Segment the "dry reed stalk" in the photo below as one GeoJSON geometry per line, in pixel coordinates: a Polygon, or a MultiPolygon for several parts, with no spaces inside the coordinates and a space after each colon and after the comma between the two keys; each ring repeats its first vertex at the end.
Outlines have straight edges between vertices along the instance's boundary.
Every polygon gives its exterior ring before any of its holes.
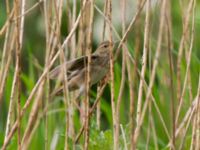
{"type": "MultiPolygon", "coordinates": [[[[47,1],[44,1],[44,19],[46,34],[46,52],[45,56],[46,54],[45,61],[45,66],[47,66],[50,61],[50,36],[49,32],[50,34],[49,20],[50,22],[49,17],[48,5],[47,1]]],[[[50,85],[49,76],[47,72],[46,83],[46,89],[45,106],[48,108],[50,96],[50,85]]],[[[48,150],[48,132],[49,134],[48,129],[48,117],[46,111],[44,115],[45,125],[45,135],[44,139],[45,141],[45,150],[48,150]]]]}
{"type": "MultiPolygon", "coordinates": [[[[10,65],[11,59],[11,54],[13,47],[14,42],[17,42],[12,40],[15,40],[15,36],[12,36],[12,33],[14,29],[14,24],[15,23],[11,22],[12,17],[13,18],[15,11],[14,7],[9,15],[9,11],[7,9],[7,16],[9,16],[6,22],[6,26],[3,32],[7,32],[5,34],[4,44],[3,47],[3,51],[2,56],[0,70],[0,106],[2,106],[3,97],[4,89],[7,77],[8,71],[10,65]],[[10,44],[11,42],[11,46],[10,44]]],[[[7,5],[9,5],[8,3],[7,5]]]]}
{"type": "Polygon", "coordinates": [[[39,6],[43,1],[47,1],[45,0],[41,0],[37,2],[31,7],[26,10],[23,10],[25,11],[21,14],[20,14],[14,18],[11,20],[15,22],[17,21],[15,20],[25,17],[25,15],[26,15],[34,9],[38,7],[36,6],[39,6]]]}
{"type": "MultiPolygon", "coordinates": [[[[65,134],[65,150],[68,150],[69,146],[68,142],[69,130],[70,132],[69,127],[69,97],[68,84],[67,73],[66,75],[67,70],[65,65],[63,65],[62,69],[61,73],[62,71],[62,75],[64,78],[63,91],[64,99],[65,107],[66,115],[66,119],[65,134]]],[[[63,49],[62,52],[60,54],[61,63],[64,64],[66,61],[63,49]]]]}
{"type": "MultiPolygon", "coordinates": [[[[24,21],[24,16],[20,18],[22,19],[16,21],[16,53],[16,71],[15,69],[16,77],[17,94],[17,114],[19,122],[18,127],[18,150],[21,150],[21,124],[20,126],[21,119],[20,115],[21,111],[21,107],[20,103],[21,103],[20,97],[21,89],[21,82],[20,78],[21,70],[21,52],[23,39],[24,21]]],[[[16,9],[15,7],[16,12],[15,13],[17,17],[19,13],[22,14],[24,12],[25,8],[25,1],[23,0],[19,1],[16,1],[15,4],[16,9]]]]}
{"type": "MultiPolygon", "coordinates": [[[[96,116],[97,126],[99,130],[100,128],[101,122],[100,118],[101,120],[101,109],[100,111],[101,105],[101,101],[99,101],[99,104],[98,102],[96,112],[96,116]]],[[[102,38],[102,42],[103,42],[105,38],[106,24],[106,20],[104,17],[103,21],[103,25],[102,38]]],[[[105,14],[106,17],[107,9],[107,2],[109,1],[105,1],[104,3],[104,7],[103,14],[105,14]]],[[[101,82],[98,84],[97,91],[97,98],[98,96],[102,85],[101,82]]]]}
{"type": "Polygon", "coordinates": [[[126,139],[124,130],[122,125],[120,123],[120,128],[121,130],[124,143],[124,147],[126,147],[123,149],[128,150],[127,141],[126,139]]]}
{"type": "MultiPolygon", "coordinates": [[[[155,107],[161,122],[168,138],[170,141],[170,135],[167,128],[165,121],[164,123],[164,118],[162,116],[161,111],[160,111],[155,99],[153,95],[152,94],[151,92],[151,98],[154,105],[154,107],[155,107]]],[[[144,89],[146,93],[145,94],[147,93],[148,86],[144,78],[142,78],[141,74],[139,69],[137,67],[137,72],[139,76],[142,80],[144,82],[144,86],[145,88],[144,89]]],[[[133,64],[135,63],[134,59],[129,55],[128,55],[130,59],[133,64]]]]}
{"type": "Polygon", "coordinates": [[[187,130],[188,132],[189,127],[192,122],[191,120],[192,120],[194,114],[191,114],[186,124],[186,126],[182,134],[182,137],[181,142],[179,146],[179,150],[184,150],[185,148],[184,147],[186,136],[187,130]]]}
{"type": "MultiPolygon", "coordinates": [[[[154,105],[154,107],[155,107],[161,122],[163,126],[165,132],[169,140],[170,140],[170,135],[167,128],[166,124],[163,117],[162,116],[161,111],[160,111],[155,99],[152,94],[151,92],[151,98],[154,105]]],[[[143,83],[145,88],[144,88],[146,93],[145,93],[146,95],[148,86],[144,78],[142,78],[141,74],[139,69],[137,69],[137,72],[139,76],[142,80],[144,83],[143,83]]],[[[128,55],[132,63],[134,64],[135,62],[133,59],[130,55],[128,55]]]]}
{"type": "MultiPolygon", "coordinates": [[[[75,110],[74,106],[75,107],[73,103],[73,100],[69,99],[68,98],[69,105],[69,109],[70,107],[68,114],[69,112],[69,136],[70,134],[73,142],[73,149],[75,150],[75,132],[73,119],[74,115],[74,108],[75,110]]],[[[76,34],[74,34],[71,39],[71,59],[75,58],[77,54],[76,39],[76,34]]],[[[72,28],[76,20],[77,3],[77,2],[78,1],[74,0],[73,1],[72,15],[70,29],[72,28]]]]}
{"type": "MultiPolygon", "coordinates": [[[[195,26],[195,12],[196,0],[194,0],[194,2],[192,8],[192,25],[191,34],[190,38],[191,36],[190,46],[187,58],[187,64],[185,76],[183,87],[180,99],[181,102],[182,100],[183,99],[186,88],[188,76],[189,75],[190,65],[192,52],[194,40],[195,26]]],[[[191,119],[190,121],[191,117],[188,121],[188,125],[186,127],[184,136],[182,136],[182,140],[183,139],[181,144],[179,148],[180,150],[184,148],[183,147],[186,135],[186,132],[189,127],[190,123],[191,119]]]]}
{"type": "MultiPolygon", "coordinates": [[[[43,91],[44,87],[42,86],[45,84],[45,80],[44,80],[39,89],[38,96],[37,98],[36,96],[36,100],[32,109],[31,113],[31,117],[30,117],[28,125],[25,131],[25,133],[23,139],[23,149],[27,149],[32,137],[34,133],[35,132],[32,132],[37,130],[32,130],[34,126],[38,120],[38,109],[36,108],[40,108],[41,103],[40,101],[43,91]]],[[[58,31],[59,33],[58,27],[60,30],[59,20],[61,20],[61,16],[57,11],[56,16],[57,14],[56,18],[58,18],[57,24],[58,22],[57,29],[57,35],[59,39],[59,35],[58,31]]],[[[61,10],[60,7],[62,3],[62,1],[59,6],[58,4],[58,10],[61,10]]],[[[53,6],[57,7],[56,4],[53,6]]],[[[47,146],[48,145],[45,145],[45,149],[47,146]]],[[[50,56],[46,56],[46,58],[48,57],[50,56]]],[[[61,11],[59,12],[63,13],[61,11]]],[[[48,54],[47,52],[46,54],[48,54]]],[[[56,9],[55,10],[56,12],[56,9]]]]}
{"type": "Polygon", "coordinates": [[[150,136],[150,114],[149,112],[148,125],[147,131],[147,135],[146,139],[147,137],[146,142],[146,150],[150,149],[149,148],[150,136]]]}
{"type": "Polygon", "coordinates": [[[198,101],[198,97],[195,97],[191,105],[185,114],[184,118],[183,118],[181,123],[179,125],[176,130],[176,132],[175,136],[177,137],[178,135],[178,133],[179,135],[181,131],[185,125],[190,116],[192,115],[197,108],[198,101]]]}
{"type": "MultiPolygon", "coordinates": [[[[64,149],[67,150],[69,149],[69,145],[68,140],[70,128],[69,130],[69,97],[68,84],[67,73],[66,75],[67,69],[65,65],[63,65],[63,67],[61,69],[61,73],[64,80],[63,89],[64,100],[65,108],[65,112],[66,112],[65,116],[66,120],[65,127],[65,142],[64,149]]],[[[63,64],[67,61],[65,57],[64,49],[61,46],[60,41],[61,35],[60,31],[62,20],[63,4],[63,0],[60,0],[57,5],[55,2],[54,7],[56,7],[55,11],[56,13],[56,31],[57,38],[58,44],[58,46],[61,50],[62,48],[60,55],[60,60],[61,64],[63,64]]]]}
{"type": "Polygon", "coordinates": [[[196,129],[197,123],[197,116],[196,114],[193,118],[192,125],[193,123],[192,130],[192,137],[190,146],[190,150],[194,150],[196,138],[196,134],[197,132],[196,131],[197,127],[196,129]]]}
{"type": "MultiPolygon", "coordinates": [[[[3,53],[1,62],[0,73],[0,107],[1,105],[3,94],[3,92],[7,76],[9,67],[11,62],[11,57],[14,50],[15,38],[15,36],[11,36],[10,40],[10,45],[8,45],[8,40],[10,32],[10,29],[11,31],[13,27],[13,23],[11,21],[14,15],[14,7],[10,13],[9,3],[10,2],[6,1],[6,7],[7,15],[9,16],[1,30],[1,31],[3,35],[5,31],[6,33],[4,43],[3,53]],[[6,59],[6,52],[8,53],[8,57],[6,59]],[[4,61],[7,59],[7,62],[4,61]]],[[[13,113],[14,103],[13,97],[14,96],[10,97],[10,101],[9,106],[7,118],[6,129],[5,135],[4,139],[6,139],[9,131],[10,131],[10,128],[14,121],[14,111],[13,113]]],[[[11,92],[11,95],[13,95],[13,92],[11,92]]],[[[13,88],[12,91],[14,91],[13,88]]]]}
{"type": "MultiPolygon", "coordinates": [[[[120,86],[119,93],[116,103],[116,129],[117,143],[120,143],[118,142],[120,133],[119,134],[120,128],[120,107],[122,99],[125,83],[126,63],[126,51],[124,49],[125,46],[123,44],[122,50],[123,48],[122,53],[122,66],[121,77],[121,81],[120,86]]],[[[124,34],[125,30],[125,20],[126,22],[125,18],[126,12],[125,14],[126,6],[126,1],[124,0],[121,3],[122,8],[121,12],[122,12],[121,18],[122,22],[122,34],[124,34]]],[[[117,144],[117,147],[119,147],[119,144],[117,144]]]]}
{"type": "MultiPolygon", "coordinates": [[[[108,81],[106,81],[102,86],[100,90],[99,89],[99,94],[98,94],[94,103],[90,110],[90,112],[89,116],[90,118],[92,114],[96,108],[98,103],[99,103],[100,100],[104,90],[108,81]]],[[[82,125],[81,129],[79,131],[78,135],[76,137],[75,143],[77,143],[78,142],[80,138],[83,133],[84,129],[84,125],[82,125]]]]}
{"type": "MultiPolygon", "coordinates": [[[[170,81],[171,97],[171,104],[170,102],[171,108],[172,124],[172,141],[174,142],[172,142],[175,147],[175,140],[176,142],[175,137],[176,130],[175,119],[175,112],[176,108],[175,107],[176,105],[174,95],[174,84],[173,75],[174,69],[173,65],[172,52],[172,42],[171,44],[172,38],[170,32],[170,27],[169,20],[167,14],[166,15],[166,26],[167,30],[166,28],[167,35],[166,33],[167,45],[168,55],[169,63],[170,77],[170,81]]],[[[167,9],[168,11],[166,12],[169,12],[169,4],[167,3],[168,5],[167,9]]]]}
{"type": "MultiPolygon", "coordinates": [[[[154,82],[156,70],[158,63],[158,59],[160,54],[162,38],[163,31],[165,18],[164,16],[165,12],[166,0],[164,0],[163,2],[162,0],[161,13],[160,20],[160,24],[158,36],[158,40],[157,45],[156,52],[153,64],[153,69],[151,75],[149,86],[148,88],[146,97],[142,112],[143,113],[139,115],[141,116],[139,122],[136,126],[134,136],[133,142],[134,146],[136,146],[137,140],[139,136],[140,130],[141,127],[143,122],[146,110],[151,97],[151,94],[154,82]]],[[[134,148],[135,150],[135,147],[134,148]]]]}
{"type": "MultiPolygon", "coordinates": [[[[36,121],[37,123],[39,110],[41,108],[42,100],[43,93],[44,89],[44,85],[45,81],[44,79],[39,87],[32,109],[30,113],[28,123],[25,130],[24,134],[22,138],[22,149],[24,150],[28,149],[28,147],[30,143],[31,139],[33,135],[33,129],[35,125],[36,121]]],[[[22,110],[21,114],[23,112],[22,110]]],[[[22,118],[22,115],[21,116],[22,118]]]]}
{"type": "MultiPolygon", "coordinates": [[[[156,130],[153,117],[152,112],[153,111],[149,111],[151,112],[150,115],[151,113],[150,118],[150,125],[152,130],[154,143],[155,149],[155,150],[159,150],[158,143],[158,139],[156,134],[156,130]]],[[[149,107],[150,109],[152,108],[150,107],[149,107]]]]}
{"type": "MultiPolygon", "coordinates": [[[[5,135],[4,139],[6,139],[10,130],[11,127],[14,122],[14,109],[15,103],[14,99],[15,95],[15,86],[12,86],[10,97],[10,101],[8,111],[6,126],[5,135]]],[[[15,36],[13,36],[13,38],[11,40],[11,50],[10,54],[11,53],[8,57],[8,61],[5,67],[6,68],[5,73],[6,74],[8,73],[9,65],[10,67],[11,58],[11,54],[12,54],[14,50],[15,36]]],[[[14,85],[14,82],[13,83],[14,85]]]]}
{"type": "MultiPolygon", "coordinates": [[[[114,55],[116,56],[115,59],[118,57],[119,51],[122,45],[122,40],[123,42],[126,38],[131,28],[139,16],[139,15],[141,12],[143,8],[146,1],[147,0],[144,0],[141,4],[137,12],[136,11],[136,15],[133,18],[124,35],[122,39],[121,39],[119,35],[116,31],[111,22],[109,19],[109,17],[107,18],[100,10],[97,6],[95,6],[96,10],[102,15],[110,26],[110,27],[114,32],[120,40],[121,41],[117,49],[118,54],[114,55]]],[[[116,104],[112,103],[112,95],[111,96],[111,98],[112,112],[114,108],[115,110],[115,105],[116,104]]],[[[117,137],[119,136],[114,136],[114,143],[118,143],[116,139],[116,137],[117,137]]],[[[116,131],[116,127],[115,124],[113,130],[116,131]]],[[[128,53],[128,55],[130,55],[128,51],[126,50],[128,53]]],[[[113,92],[111,90],[111,95],[113,92]]],[[[111,84],[111,88],[112,90],[112,86],[111,84]]],[[[114,119],[113,117],[113,121],[114,123],[114,119]]],[[[112,74],[111,77],[112,78],[112,74]]],[[[112,81],[112,79],[110,80],[112,81]]],[[[114,116],[116,116],[115,114],[114,116]]]]}
{"type": "MultiPolygon", "coordinates": [[[[9,25],[12,21],[12,19],[14,15],[14,9],[12,9],[12,12],[7,13],[8,15],[7,19],[5,23],[1,29],[0,32],[0,36],[2,36],[6,31],[9,26],[9,25]]],[[[7,5],[6,4],[6,6],[7,6],[7,5]]]]}
{"type": "MultiPolygon", "coordinates": [[[[20,113],[21,109],[20,102],[20,92],[21,94],[20,88],[20,84],[21,62],[20,64],[21,54],[23,32],[24,18],[24,17],[20,19],[22,20],[17,20],[15,25],[14,28],[14,35],[12,40],[11,38],[11,46],[5,46],[8,44],[9,32],[9,25],[8,25],[5,42],[4,48],[9,48],[6,50],[8,53],[9,54],[3,53],[3,59],[7,57],[7,61],[5,67],[6,68],[2,68],[4,67],[3,61],[1,71],[5,70],[4,71],[4,75],[2,71],[2,75],[1,73],[3,79],[1,83],[1,87],[4,87],[5,85],[6,78],[11,59],[12,50],[14,47],[14,45],[16,50],[15,54],[16,58],[16,63],[14,75],[12,90],[11,95],[10,103],[9,107],[9,111],[7,120],[6,131],[4,140],[6,141],[10,128],[14,119],[13,117],[14,113],[12,109],[14,108],[14,103],[17,102],[17,119],[19,122],[19,124],[17,128],[18,132],[18,149],[21,149],[20,122],[20,113]],[[14,97],[16,96],[17,97],[16,101],[14,101],[14,97]]],[[[20,2],[21,1],[15,1],[13,10],[13,14],[10,15],[13,16],[17,16],[24,11],[24,1],[20,2]],[[20,8],[20,3],[22,6],[20,8]]],[[[3,92],[3,91],[4,88],[0,90],[3,92]]]]}
{"type": "MultiPolygon", "coordinates": [[[[177,113],[176,120],[176,124],[178,124],[178,120],[180,113],[183,101],[183,96],[184,98],[187,83],[188,75],[190,64],[192,50],[193,42],[192,45],[190,46],[189,57],[187,59],[187,66],[185,76],[183,85],[182,92],[180,92],[179,99],[179,103],[177,113]]],[[[178,75],[178,71],[180,74],[180,67],[179,65],[181,65],[181,59],[182,55],[183,47],[182,50],[180,49],[179,55],[180,59],[179,57],[177,64],[178,65],[177,68],[177,72],[178,70],[177,75],[178,75]],[[179,66],[179,69],[178,67],[179,66]]],[[[186,33],[189,27],[189,20],[185,19],[187,20],[187,27],[185,27],[186,29],[182,32],[186,33]]],[[[194,7],[194,0],[189,2],[192,3],[188,6],[192,5],[191,8],[192,6],[191,10],[194,9],[195,5],[194,7]]],[[[189,8],[191,7],[187,8],[189,9],[188,11],[191,12],[185,17],[189,19],[190,15],[192,15],[192,13],[189,8]]],[[[184,43],[186,36],[182,37],[183,39],[183,43],[184,43]]],[[[192,32],[194,32],[193,30],[192,32]]],[[[192,42],[194,41],[190,41],[192,42]]],[[[181,47],[181,45],[179,46],[181,47]]],[[[192,38],[193,40],[193,37],[192,38]]],[[[180,78],[180,75],[179,76],[180,78]]]]}
{"type": "MultiPolygon", "coordinates": [[[[42,74],[33,88],[23,108],[22,109],[21,113],[21,117],[23,116],[28,106],[30,105],[31,101],[39,86],[43,81],[45,78],[48,72],[48,71],[52,66],[59,55],[59,54],[61,50],[60,48],[57,53],[54,56],[49,64],[45,69],[44,67],[44,70],[42,74]]],[[[83,5],[83,7],[81,9],[79,14],[73,27],[66,38],[65,39],[61,47],[64,48],[64,47],[68,42],[71,37],[74,33],[77,27],[81,17],[86,5],[85,6],[86,0],[84,0],[83,5]]],[[[7,146],[8,144],[15,132],[19,122],[17,121],[16,120],[11,130],[8,135],[8,137],[4,142],[3,147],[2,145],[2,150],[4,150],[7,146]]]]}
{"type": "MultiPolygon", "coordinates": [[[[76,35],[75,33],[72,37],[71,44],[72,53],[71,58],[75,58],[77,52],[76,47],[76,35]]],[[[72,17],[71,26],[73,26],[75,22],[76,17],[76,13],[77,7],[76,9],[77,5],[76,7],[77,4],[77,1],[75,0],[73,0],[73,4],[72,17]]]]}
{"type": "MultiPolygon", "coordinates": [[[[138,83],[137,76],[137,71],[139,60],[140,60],[139,57],[141,45],[141,34],[140,30],[141,26],[140,27],[141,21],[142,20],[138,17],[137,21],[136,19],[135,28],[138,30],[135,30],[136,34],[134,49],[134,53],[135,59],[136,60],[134,64],[133,71],[132,70],[127,68],[127,71],[128,69],[130,73],[127,74],[129,74],[129,78],[130,98],[130,111],[129,115],[130,121],[130,139],[133,139],[134,135],[134,127],[135,122],[134,117],[135,119],[134,112],[134,105],[135,97],[137,97],[136,93],[137,93],[136,88],[138,83]],[[133,83],[133,85],[131,85],[131,81],[135,81],[133,83]]],[[[142,1],[138,0],[137,3],[137,10],[139,10],[142,1]]],[[[133,148],[133,144],[131,141],[130,147],[131,149],[133,148]]],[[[129,67],[130,67],[128,63],[128,59],[127,61],[127,67],[129,67]]]]}
{"type": "MultiPolygon", "coordinates": [[[[112,48],[110,45],[110,81],[111,87],[110,85],[111,99],[111,107],[112,111],[113,127],[113,148],[114,150],[118,150],[119,135],[117,133],[116,129],[117,123],[116,108],[115,104],[114,89],[114,64],[112,48]]],[[[111,42],[113,41],[112,30],[111,24],[110,24],[112,21],[112,2],[111,0],[107,0],[107,5],[108,3],[107,10],[107,16],[110,23],[108,25],[109,29],[108,27],[109,31],[108,29],[109,35],[109,41],[111,42]]]]}
{"type": "Polygon", "coordinates": [[[153,141],[154,141],[155,150],[158,150],[158,142],[157,138],[156,133],[154,122],[154,120],[152,114],[152,105],[153,104],[149,103],[148,110],[148,126],[147,135],[146,150],[150,149],[149,148],[149,145],[151,133],[152,130],[153,141]]]}
{"type": "Polygon", "coordinates": [[[194,0],[190,0],[188,6],[187,10],[186,11],[186,16],[184,17],[183,24],[183,30],[182,35],[179,46],[177,62],[177,97],[179,104],[178,104],[176,119],[176,126],[178,123],[179,116],[183,101],[182,100],[181,95],[182,97],[181,92],[181,65],[182,55],[184,47],[184,44],[186,40],[187,33],[189,29],[189,20],[192,12],[192,8],[194,0]]]}
{"type": "Polygon", "coordinates": [[[142,101],[143,84],[143,81],[142,80],[145,76],[146,69],[147,63],[147,56],[149,48],[149,39],[150,23],[150,10],[151,4],[150,6],[151,1],[149,0],[147,0],[146,14],[145,21],[144,38],[143,52],[142,61],[142,66],[141,75],[139,87],[138,98],[137,108],[136,119],[136,126],[138,126],[141,115],[142,101]]]}
{"type": "MultiPolygon", "coordinates": [[[[119,50],[122,45],[122,41],[126,39],[127,35],[129,32],[133,24],[134,24],[142,10],[146,1],[144,0],[141,4],[136,14],[133,18],[123,37],[122,40],[119,35],[120,34],[118,34],[113,26],[109,20],[100,10],[97,6],[95,6],[96,10],[100,13],[111,26],[114,32],[120,40],[121,41],[117,49],[118,53],[119,51],[119,50]]],[[[131,55],[128,50],[126,46],[126,52],[129,57],[131,57],[131,55]]],[[[131,79],[131,75],[130,71],[128,71],[129,73],[129,80],[133,81],[131,79]]],[[[128,66],[129,70],[130,70],[130,68],[129,64],[131,63],[128,63],[129,68],[128,66]]],[[[134,93],[130,92],[132,96],[132,94],[134,93]]],[[[116,57],[119,55],[115,55],[116,57]]],[[[128,59],[127,60],[128,62],[128,59]]]]}
{"type": "MultiPolygon", "coordinates": [[[[200,95],[200,91],[199,88],[200,89],[198,85],[198,88],[197,94],[193,101],[192,102],[192,103],[189,108],[185,114],[184,118],[183,118],[181,123],[179,125],[176,130],[175,137],[176,139],[177,137],[181,132],[184,128],[185,125],[190,118],[190,117],[194,115],[195,111],[195,109],[196,111],[198,107],[198,103],[199,101],[198,96],[200,95]]],[[[169,141],[168,146],[170,146],[172,141],[169,141]]]]}
{"type": "MultiPolygon", "coordinates": [[[[134,95],[135,95],[134,90],[132,83],[133,80],[134,82],[134,77],[132,75],[132,71],[130,59],[128,56],[128,53],[126,49],[126,63],[127,67],[128,79],[129,93],[130,97],[129,95],[130,99],[130,110],[129,114],[130,130],[130,139],[132,139],[134,134],[133,135],[134,131],[134,123],[135,125],[134,121],[135,123],[134,118],[134,95]]],[[[132,147],[132,142],[131,145],[130,147],[132,147]]]]}
{"type": "MultiPolygon", "coordinates": [[[[101,101],[99,101],[98,105],[97,103],[96,114],[96,119],[97,127],[100,131],[101,125],[101,108],[100,110],[101,106],[101,101]]],[[[99,95],[100,87],[101,89],[100,85],[98,85],[97,90],[97,97],[99,95]]]]}
{"type": "MultiPolygon", "coordinates": [[[[66,112],[65,116],[66,120],[65,127],[65,142],[64,149],[67,150],[69,149],[69,145],[68,141],[69,133],[70,129],[69,131],[69,97],[68,84],[67,73],[66,75],[67,70],[65,65],[63,65],[63,67],[61,69],[61,73],[64,81],[63,88],[64,101],[65,107],[65,112],[66,112]]],[[[62,21],[61,18],[62,20],[63,4],[63,0],[59,0],[61,1],[56,1],[59,3],[54,3],[55,10],[55,14],[56,26],[55,33],[57,37],[58,45],[59,49],[61,49],[60,56],[60,60],[61,64],[64,64],[66,61],[64,50],[64,48],[62,48],[60,40],[61,36],[60,30],[62,21]]]]}
{"type": "Polygon", "coordinates": [[[86,70],[87,77],[86,82],[87,80],[86,87],[86,91],[85,108],[85,137],[84,146],[84,150],[88,150],[89,146],[89,124],[90,120],[89,115],[90,115],[89,98],[90,85],[91,79],[90,75],[91,69],[90,71],[91,61],[92,44],[93,23],[94,13],[94,2],[95,1],[91,0],[88,3],[89,10],[88,12],[86,11],[86,17],[88,14],[89,20],[87,38],[86,52],[88,56],[88,61],[87,72],[86,70]]]}
{"type": "Polygon", "coordinates": [[[143,0],[140,4],[140,6],[137,11],[135,15],[133,17],[129,25],[126,30],[126,31],[123,36],[120,40],[120,42],[116,50],[116,53],[115,58],[116,60],[119,54],[120,50],[120,49],[123,43],[126,39],[128,35],[128,34],[133,26],[136,22],[140,15],[146,2],[146,0],[143,0]]]}

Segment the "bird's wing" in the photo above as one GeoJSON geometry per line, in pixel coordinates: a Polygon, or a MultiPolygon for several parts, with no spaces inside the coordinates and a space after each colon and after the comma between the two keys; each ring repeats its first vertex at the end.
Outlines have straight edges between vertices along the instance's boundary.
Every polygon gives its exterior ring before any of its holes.
{"type": "MultiPolygon", "coordinates": [[[[51,71],[50,72],[49,76],[51,80],[52,79],[56,79],[58,78],[60,73],[63,66],[64,65],[66,65],[66,69],[68,74],[68,77],[70,77],[70,74],[74,74],[74,72],[77,72],[82,69],[86,66],[87,66],[88,62],[88,57],[86,56],[82,56],[82,57],[74,59],[58,66],[51,71]]],[[[91,55],[91,57],[92,61],[96,59],[99,56],[97,55],[93,55],[95,54],[91,55]]]]}

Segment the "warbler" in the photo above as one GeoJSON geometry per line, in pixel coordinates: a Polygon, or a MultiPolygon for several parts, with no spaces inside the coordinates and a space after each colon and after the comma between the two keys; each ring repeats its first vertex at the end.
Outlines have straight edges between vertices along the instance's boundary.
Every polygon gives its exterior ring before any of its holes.
{"type": "MultiPolygon", "coordinates": [[[[66,62],[63,64],[58,66],[51,71],[50,72],[50,76],[49,74],[50,79],[58,79],[60,75],[63,68],[63,66],[61,65],[65,65],[67,71],[68,89],[70,91],[79,90],[79,95],[82,95],[86,90],[87,84],[86,80],[87,78],[88,56],[85,55],[78,58],[76,58],[66,62]]],[[[104,77],[105,77],[109,70],[110,65],[109,60],[110,62],[110,53],[109,49],[113,47],[113,43],[108,41],[103,41],[98,47],[95,52],[91,54],[90,73],[90,83],[89,87],[97,83],[104,77]]],[[[62,92],[63,88],[63,86],[60,87],[60,88],[56,90],[55,95],[58,93],[62,92]]],[[[64,78],[62,76],[61,79],[61,83],[64,82],[64,78]]]]}

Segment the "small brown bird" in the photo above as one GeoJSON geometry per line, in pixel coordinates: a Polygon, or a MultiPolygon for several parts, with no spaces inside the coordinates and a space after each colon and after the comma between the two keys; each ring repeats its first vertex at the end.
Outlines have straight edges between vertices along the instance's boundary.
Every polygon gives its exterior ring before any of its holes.
{"type": "MultiPolygon", "coordinates": [[[[90,87],[98,82],[108,73],[110,64],[109,65],[110,55],[109,49],[112,48],[112,43],[108,41],[105,41],[101,43],[94,53],[91,54],[90,76],[90,87]]],[[[86,84],[87,70],[88,60],[88,56],[82,56],[82,57],[74,59],[65,63],[67,72],[68,86],[69,91],[79,90],[79,96],[83,94],[85,92],[86,88],[86,84]]],[[[58,66],[50,72],[50,79],[58,79],[59,76],[61,72],[61,70],[63,66],[61,65],[58,66]]],[[[56,95],[58,93],[62,92],[63,87],[62,87],[58,89],[54,95],[56,95]]],[[[62,79],[61,82],[62,84],[62,79]]]]}

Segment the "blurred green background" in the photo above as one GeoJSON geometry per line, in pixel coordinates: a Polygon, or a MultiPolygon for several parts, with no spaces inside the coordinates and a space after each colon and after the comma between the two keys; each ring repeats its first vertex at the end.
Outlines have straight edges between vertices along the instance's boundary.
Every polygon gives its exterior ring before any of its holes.
{"type": "MultiPolygon", "coordinates": [[[[22,76],[21,74],[22,86],[21,101],[23,106],[29,94],[43,70],[45,58],[45,32],[43,6],[41,4],[25,16],[25,23],[22,53],[22,76]]],[[[110,101],[110,89],[108,84],[102,97],[101,104],[101,130],[97,130],[96,117],[94,114],[91,120],[90,145],[90,149],[94,150],[105,149],[112,149],[112,144],[113,140],[112,133],[112,113],[110,101]]],[[[168,129],[171,132],[170,98],[171,90],[167,83],[170,75],[168,57],[166,49],[161,50],[161,55],[159,59],[159,64],[156,73],[156,77],[153,89],[153,94],[156,100],[168,129]]],[[[64,104],[62,101],[62,97],[56,97],[57,101],[49,108],[48,123],[48,129],[49,144],[56,134],[58,139],[57,149],[63,149],[64,144],[65,118],[64,104]],[[53,112],[53,110],[58,110],[58,112],[53,112]]],[[[192,52],[190,69],[191,77],[192,93],[194,97],[197,93],[198,82],[200,70],[200,1],[197,0],[195,12],[195,38],[192,52]]],[[[183,14],[181,11],[179,1],[171,1],[171,7],[173,45],[173,59],[176,66],[176,63],[178,50],[182,33],[182,20],[183,14]]],[[[3,99],[3,103],[0,107],[0,147],[3,143],[7,116],[13,77],[15,61],[14,57],[11,65],[6,83],[3,99]]],[[[126,134],[127,141],[130,145],[129,132],[130,134],[129,113],[129,91],[127,73],[126,75],[126,80],[120,112],[120,121],[126,134]]],[[[153,57],[156,47],[160,13],[160,5],[157,1],[153,1],[151,13],[151,37],[150,46],[152,57],[153,57]]],[[[167,149],[168,139],[154,106],[152,107],[153,117],[158,143],[158,149],[167,149]]],[[[141,21],[141,25],[139,29],[133,27],[127,39],[127,44],[130,52],[135,59],[134,52],[136,32],[138,29],[141,36],[140,40],[143,41],[144,31],[144,21],[145,15],[144,11],[140,17],[141,21]]],[[[93,48],[94,50],[101,41],[101,34],[103,26],[102,22],[103,18],[95,9],[93,42],[93,48]]],[[[45,134],[43,118],[35,134],[31,143],[30,149],[44,149],[44,136],[45,134]]],[[[113,1],[113,19],[114,25],[119,33],[121,34],[120,8],[120,1],[113,1]]],[[[118,97],[121,78],[121,58],[120,56],[114,67],[115,75],[115,98],[118,97]]],[[[149,116],[146,115],[144,124],[142,128],[139,140],[138,149],[145,149],[148,127],[149,116]]],[[[128,26],[132,17],[136,11],[136,1],[127,1],[127,20],[126,25],[128,26]]],[[[192,102],[189,99],[189,90],[187,89],[185,94],[183,108],[181,111],[182,118],[192,102]]],[[[2,27],[6,20],[6,13],[5,0],[0,5],[0,27],[2,27]]],[[[67,21],[65,12],[62,18],[62,25],[61,29],[62,39],[64,39],[68,33],[67,21]]],[[[181,65],[182,83],[184,79],[186,68],[186,63],[185,54],[183,54],[183,60],[181,65]]],[[[80,128],[79,115],[77,111],[75,111],[74,123],[77,131],[80,128]]],[[[188,149],[191,138],[191,127],[186,137],[185,145],[184,149],[188,149]]],[[[15,135],[8,147],[8,149],[16,149],[17,136],[15,135]]],[[[4,40],[4,36],[0,36],[0,60],[1,62],[4,40]]],[[[139,62],[138,68],[141,69],[141,62],[143,46],[141,42],[138,62],[139,62]]],[[[153,135],[151,135],[149,149],[155,150],[155,146],[153,140],[153,135]]],[[[96,94],[96,85],[92,89],[91,103],[93,102],[96,94]]],[[[28,120],[28,112],[22,120],[22,128],[25,126],[28,120]]],[[[149,81],[150,64],[148,64],[146,76],[146,81],[149,81]]],[[[38,1],[30,0],[27,4],[26,8],[28,8],[38,1]]],[[[95,1],[96,5],[100,7],[103,11],[103,3],[99,1],[95,1]]],[[[135,81],[135,93],[138,93],[138,88],[139,80],[135,81]]],[[[120,143],[122,149],[124,147],[122,136],[120,136],[120,143]]],[[[77,145],[77,149],[81,149],[81,143],[77,145]]],[[[137,95],[135,95],[135,99],[137,100],[137,95]]],[[[77,5],[80,5],[79,0],[77,5]]],[[[77,13],[80,11],[77,8],[77,13]]],[[[175,81],[176,83],[176,77],[174,76],[175,81]]],[[[117,38],[113,33],[115,39],[117,38]]]]}

